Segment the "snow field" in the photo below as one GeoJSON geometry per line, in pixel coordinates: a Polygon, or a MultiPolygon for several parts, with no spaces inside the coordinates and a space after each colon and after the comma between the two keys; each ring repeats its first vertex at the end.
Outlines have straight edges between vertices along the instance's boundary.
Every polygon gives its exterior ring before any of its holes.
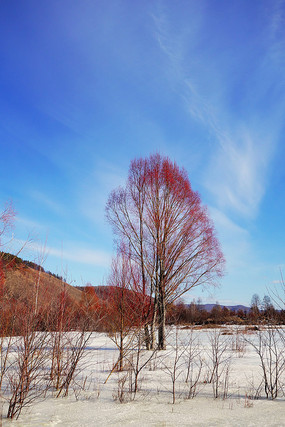
{"type": "MultiPolygon", "coordinates": [[[[285,401],[282,387],[276,400],[265,399],[264,386],[257,390],[262,378],[262,370],[258,356],[255,350],[243,337],[258,345],[260,333],[252,331],[248,333],[234,326],[217,329],[202,329],[196,330],[169,328],[167,349],[154,354],[142,370],[138,378],[139,389],[135,396],[130,390],[134,380],[134,372],[127,369],[120,373],[114,372],[105,383],[108,376],[118,357],[118,350],[110,338],[101,333],[93,333],[86,349],[85,356],[81,363],[81,368],[69,397],[55,399],[50,392],[46,399],[24,410],[19,419],[12,422],[16,426],[101,426],[109,425],[164,426],[285,426],[285,401]],[[213,375],[213,342],[217,344],[221,354],[216,382],[219,397],[214,400],[213,375]],[[191,373],[194,382],[202,363],[200,375],[196,390],[197,397],[188,399],[191,373]],[[187,384],[186,381],[189,357],[189,342],[192,342],[193,360],[187,384]],[[176,375],[175,388],[175,404],[173,404],[173,379],[176,375]],[[258,400],[252,399],[256,393],[260,395],[258,400]]],[[[139,361],[138,365],[142,366],[152,353],[144,350],[139,352],[139,361]]],[[[137,347],[133,347],[126,356],[136,366],[137,347]]],[[[2,426],[11,425],[11,421],[3,418],[2,426]]],[[[8,403],[4,401],[3,412],[5,416],[8,403]]],[[[280,382],[285,384],[284,371],[280,382]]],[[[279,346],[285,344],[278,341],[279,346]]]]}

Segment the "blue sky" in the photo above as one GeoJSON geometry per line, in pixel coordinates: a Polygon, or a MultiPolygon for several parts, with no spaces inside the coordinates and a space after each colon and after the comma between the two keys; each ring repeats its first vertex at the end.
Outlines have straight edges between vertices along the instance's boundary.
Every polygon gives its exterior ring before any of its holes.
{"type": "Polygon", "coordinates": [[[125,182],[131,159],[157,152],[168,156],[186,169],[194,190],[199,192],[214,221],[227,263],[227,272],[218,289],[207,292],[197,289],[188,295],[188,299],[201,296],[204,302],[217,301],[229,304],[241,303],[249,304],[253,294],[258,293],[262,297],[274,283],[278,286],[279,270],[285,263],[284,189],[285,73],[285,2],[272,0],[230,1],[135,1],[15,0],[1,0],[0,5],[0,180],[0,206],[12,199],[17,213],[14,231],[14,249],[31,235],[33,241],[24,250],[22,256],[34,260],[38,259],[42,247],[46,246],[45,268],[59,274],[67,274],[70,281],[79,285],[89,282],[96,285],[106,282],[113,246],[111,229],[105,220],[104,208],[110,190],[125,182]]]}

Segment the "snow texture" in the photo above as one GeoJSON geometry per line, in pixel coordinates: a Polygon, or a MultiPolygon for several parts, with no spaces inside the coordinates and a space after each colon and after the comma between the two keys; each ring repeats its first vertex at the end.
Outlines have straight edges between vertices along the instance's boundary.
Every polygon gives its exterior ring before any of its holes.
{"type": "MultiPolygon", "coordinates": [[[[105,385],[104,383],[118,357],[118,350],[110,338],[101,333],[93,333],[86,351],[86,356],[82,364],[82,369],[77,378],[77,384],[82,384],[86,379],[84,388],[66,398],[55,398],[51,394],[44,400],[24,410],[18,420],[11,422],[16,426],[124,426],[128,425],[143,426],[285,426],[285,403],[282,389],[277,399],[273,400],[266,399],[262,388],[260,398],[254,401],[253,397],[262,378],[262,372],[259,359],[253,347],[243,339],[257,341],[258,333],[252,331],[239,333],[237,327],[231,326],[214,331],[205,329],[192,332],[195,346],[199,346],[203,366],[199,383],[197,397],[187,400],[189,385],[185,383],[187,352],[184,347],[191,337],[190,329],[169,329],[167,349],[156,354],[143,370],[139,379],[139,390],[133,401],[128,391],[130,378],[127,370],[121,373],[114,372],[105,385]],[[210,368],[211,336],[220,332],[219,339],[227,341],[228,346],[222,357],[221,368],[228,366],[229,370],[227,397],[214,399],[212,386],[209,382],[210,368]],[[179,359],[177,364],[176,403],[172,404],[172,392],[171,371],[176,354],[179,359]],[[118,379],[127,376],[122,404],[118,398],[118,379]],[[176,343],[178,343],[178,349],[176,353],[176,343]]],[[[2,426],[12,426],[10,421],[5,418],[7,404],[4,400],[2,426]]],[[[225,369],[221,376],[220,392],[224,392],[225,369]]],[[[143,351],[142,361],[151,353],[143,351]]]]}

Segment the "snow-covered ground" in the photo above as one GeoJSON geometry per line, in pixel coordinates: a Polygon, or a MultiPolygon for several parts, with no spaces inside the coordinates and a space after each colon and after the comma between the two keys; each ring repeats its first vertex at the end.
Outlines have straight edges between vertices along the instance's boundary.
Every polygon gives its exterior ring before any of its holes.
{"type": "MultiPolygon", "coordinates": [[[[191,369],[187,383],[185,382],[189,357],[189,341],[191,341],[191,330],[172,328],[169,333],[167,349],[154,355],[144,368],[139,377],[139,390],[134,398],[129,392],[130,384],[134,379],[127,370],[121,373],[113,372],[105,385],[104,383],[118,357],[118,350],[110,338],[103,334],[93,333],[88,345],[84,362],[84,368],[77,380],[82,386],[85,379],[84,389],[71,394],[68,398],[55,398],[50,395],[43,401],[23,410],[19,419],[11,423],[17,426],[102,426],[109,425],[166,426],[285,426],[285,401],[282,390],[276,400],[265,399],[264,387],[260,388],[260,399],[253,399],[262,378],[262,371],[259,358],[254,349],[249,343],[243,341],[242,336],[258,344],[258,333],[237,334],[237,327],[226,327],[219,330],[195,330],[192,334],[192,349],[195,353],[192,380],[196,377],[201,362],[202,364],[201,376],[197,385],[197,396],[192,399],[187,399],[190,385],[191,369]],[[209,381],[212,374],[211,363],[212,348],[211,343],[217,342],[221,351],[220,370],[221,374],[218,384],[219,398],[213,399],[213,386],[209,381]],[[176,360],[176,401],[173,405],[172,383],[174,361],[176,360]],[[121,392],[123,403],[117,398],[121,392]],[[226,343],[227,349],[223,348],[226,343]]],[[[12,425],[5,417],[8,404],[4,402],[2,426],[12,425]]],[[[151,353],[143,351],[140,355],[140,364],[150,357],[151,353]]],[[[134,348],[132,359],[135,364],[137,353],[134,348]]],[[[285,382],[284,373],[281,381],[285,382]]]]}

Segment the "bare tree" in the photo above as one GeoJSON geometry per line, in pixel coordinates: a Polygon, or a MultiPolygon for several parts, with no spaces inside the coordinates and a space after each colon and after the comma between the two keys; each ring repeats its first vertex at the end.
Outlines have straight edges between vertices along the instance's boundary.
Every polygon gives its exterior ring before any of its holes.
{"type": "Polygon", "coordinates": [[[259,295],[255,293],[256,294],[253,294],[251,301],[251,309],[253,310],[257,310],[259,313],[259,311],[261,307],[261,303],[259,295]]]}
{"type": "Polygon", "coordinates": [[[151,335],[157,318],[158,324],[158,349],[165,349],[165,317],[167,304],[171,303],[191,288],[204,284],[215,283],[216,279],[222,275],[224,264],[224,259],[215,236],[214,228],[205,209],[201,204],[199,194],[193,191],[188,178],[186,172],[168,159],[156,154],[146,159],[132,160],[126,187],[117,189],[111,193],[106,208],[107,217],[119,239],[124,241],[131,253],[132,259],[140,267],[144,294],[148,293],[153,299],[153,314],[151,335]]]}

